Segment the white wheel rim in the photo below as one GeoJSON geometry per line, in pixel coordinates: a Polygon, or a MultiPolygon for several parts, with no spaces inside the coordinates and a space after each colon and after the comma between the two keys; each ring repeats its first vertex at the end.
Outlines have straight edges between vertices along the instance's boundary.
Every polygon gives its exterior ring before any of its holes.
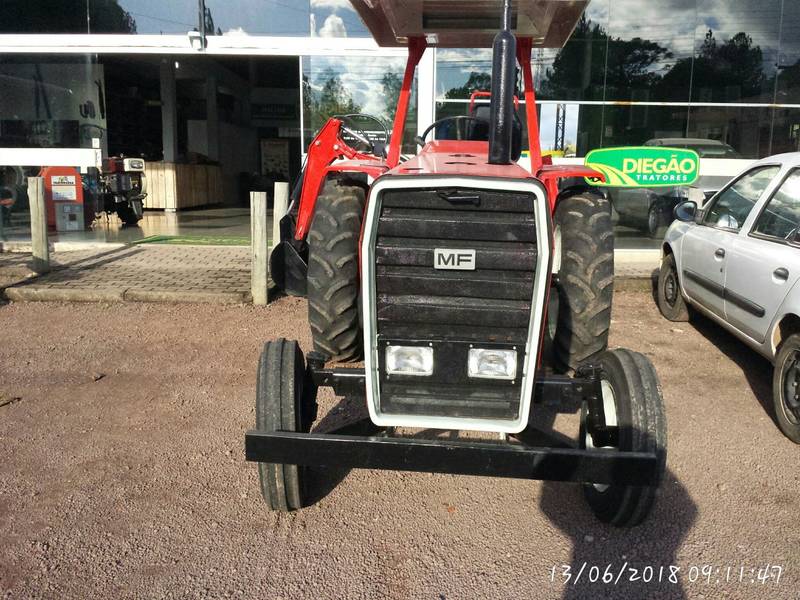
{"type": "MultiPolygon", "coordinates": [[[[601,379],[601,388],[605,421],[607,426],[617,426],[618,422],[617,417],[616,402],[613,388],[608,380],[601,379]]],[[[584,436],[584,442],[586,450],[599,449],[617,449],[613,446],[595,446],[591,435],[587,430],[584,436]]],[[[608,484],[592,484],[595,489],[601,493],[605,492],[611,486],[608,484]]]]}

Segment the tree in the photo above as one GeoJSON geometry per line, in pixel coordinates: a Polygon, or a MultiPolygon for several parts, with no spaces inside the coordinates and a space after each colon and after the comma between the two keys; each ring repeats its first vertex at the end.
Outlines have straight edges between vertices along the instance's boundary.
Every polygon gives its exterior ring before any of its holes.
{"type": "Polygon", "coordinates": [[[594,23],[584,15],[580,20],[571,38],[555,57],[551,67],[547,69],[542,87],[542,97],[562,100],[573,99],[602,99],[598,95],[606,85],[606,93],[617,99],[630,96],[633,89],[649,89],[662,78],[657,69],[658,64],[674,56],[668,49],[655,42],[637,37],[627,40],[612,37],[598,24],[594,23]]]}
{"type": "Polygon", "coordinates": [[[491,73],[472,71],[469,76],[466,83],[462,86],[452,88],[445,93],[445,98],[450,99],[468,99],[474,91],[491,91],[491,73]]]}
{"type": "Polygon", "coordinates": [[[753,101],[771,101],[772,87],[766,86],[767,78],[763,69],[763,54],[760,46],[754,46],[752,38],[744,32],[739,32],[723,43],[718,43],[712,31],[708,30],[694,63],[694,81],[698,83],[697,90],[706,89],[712,94],[708,101],[722,102],[746,99],[753,101]],[[762,91],[767,93],[767,97],[762,97],[762,91]]]}
{"type": "Polygon", "coordinates": [[[361,110],[360,106],[354,102],[351,95],[345,88],[339,75],[330,67],[323,71],[318,81],[322,82],[319,91],[313,88],[306,76],[303,81],[303,96],[305,113],[311,116],[310,125],[315,134],[331,116],[356,113],[361,110]]]}
{"type": "Polygon", "coordinates": [[[391,71],[387,71],[381,79],[381,85],[385,103],[385,110],[382,116],[387,122],[392,122],[396,111],[396,105],[402,85],[402,78],[399,72],[391,71]]]}

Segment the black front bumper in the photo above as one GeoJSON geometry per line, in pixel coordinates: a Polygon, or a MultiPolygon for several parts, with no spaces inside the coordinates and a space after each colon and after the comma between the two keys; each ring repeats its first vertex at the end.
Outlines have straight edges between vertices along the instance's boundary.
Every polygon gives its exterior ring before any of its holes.
{"type": "Polygon", "coordinates": [[[563,481],[605,484],[650,485],[655,484],[657,461],[655,454],[551,447],[537,447],[515,442],[504,443],[440,440],[379,436],[357,436],[335,434],[248,431],[245,442],[246,460],[252,461],[352,469],[357,468],[563,481]]]}
{"type": "MultiPolygon", "coordinates": [[[[348,469],[356,468],[456,474],[621,485],[656,485],[658,461],[654,453],[628,452],[601,449],[585,450],[574,447],[574,442],[552,432],[540,431],[531,427],[505,441],[424,439],[389,436],[387,431],[366,420],[328,433],[313,433],[248,431],[245,438],[245,453],[248,461],[348,469]]],[[[583,400],[595,393],[595,380],[554,376],[537,377],[533,403],[560,404],[583,400]]],[[[333,387],[337,395],[364,395],[365,377],[362,369],[324,369],[310,361],[309,368],[316,385],[333,387]]]]}

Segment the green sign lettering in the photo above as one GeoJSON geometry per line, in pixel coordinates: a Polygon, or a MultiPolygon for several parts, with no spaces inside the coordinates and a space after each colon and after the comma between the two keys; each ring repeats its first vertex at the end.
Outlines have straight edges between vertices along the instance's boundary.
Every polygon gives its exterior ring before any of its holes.
{"type": "Polygon", "coordinates": [[[696,181],[699,175],[699,156],[695,151],[687,149],[652,146],[595,149],[585,157],[585,165],[603,174],[606,181],[585,180],[592,185],[610,187],[658,187],[690,185],[696,181]]]}

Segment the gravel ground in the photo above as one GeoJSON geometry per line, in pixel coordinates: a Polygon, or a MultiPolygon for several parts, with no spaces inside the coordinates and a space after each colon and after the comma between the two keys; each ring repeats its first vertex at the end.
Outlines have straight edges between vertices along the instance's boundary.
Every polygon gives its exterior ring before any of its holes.
{"type": "MultiPolygon", "coordinates": [[[[268,513],[259,495],[255,467],[243,461],[243,433],[254,421],[253,399],[257,356],[264,340],[280,336],[299,338],[304,348],[310,347],[303,300],[284,298],[268,307],[195,305],[10,304],[0,307],[0,577],[0,598],[433,598],[731,598],[798,599],[800,592],[800,502],[798,498],[798,448],[782,436],[770,417],[770,365],[706,320],[676,326],[661,319],[647,293],[617,293],[612,343],[645,352],[655,363],[663,384],[669,422],[668,473],[653,516],[634,530],[617,530],[594,522],[577,486],[516,480],[365,471],[325,474],[314,506],[290,515],[268,513]],[[645,567],[679,567],[678,582],[628,582],[633,572],[626,570],[617,584],[589,583],[590,567],[612,565],[615,575],[626,562],[646,577],[645,567]],[[781,582],[750,583],[767,564],[783,566],[781,582]],[[586,564],[578,584],[563,584],[564,565],[571,565],[573,579],[586,564]],[[713,567],[710,584],[691,567],[713,567]]],[[[324,391],[319,398],[326,421],[347,419],[351,410],[324,391]]],[[[578,431],[574,415],[559,425],[578,431]]]]}

